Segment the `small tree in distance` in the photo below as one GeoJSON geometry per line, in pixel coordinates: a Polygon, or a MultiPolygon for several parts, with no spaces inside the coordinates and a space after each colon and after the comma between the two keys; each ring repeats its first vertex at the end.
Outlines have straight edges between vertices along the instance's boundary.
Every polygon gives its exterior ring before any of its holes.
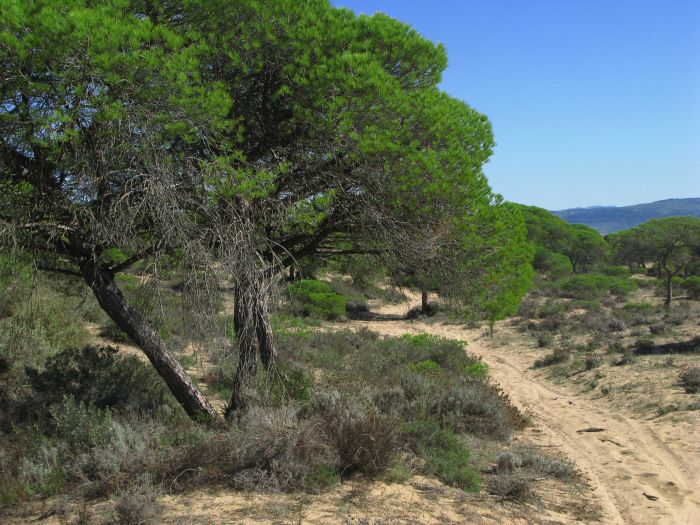
{"type": "Polygon", "coordinates": [[[672,300],[672,288],[673,278],[679,274],[689,263],[700,258],[700,219],[688,216],[652,219],[639,226],[611,235],[609,238],[618,259],[622,262],[635,264],[641,261],[652,261],[664,282],[665,296],[664,304],[668,309],[672,300]]]}

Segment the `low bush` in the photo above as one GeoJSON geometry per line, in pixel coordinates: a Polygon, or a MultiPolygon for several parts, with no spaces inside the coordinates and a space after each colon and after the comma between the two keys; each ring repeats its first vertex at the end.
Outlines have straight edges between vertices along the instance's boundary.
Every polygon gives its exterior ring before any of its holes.
{"type": "Polygon", "coordinates": [[[64,440],[70,449],[74,451],[81,451],[88,450],[107,441],[112,428],[112,420],[109,413],[76,401],[73,397],[66,396],[61,403],[52,408],[51,413],[58,437],[64,440]]]}
{"type": "Polygon", "coordinates": [[[446,484],[470,491],[477,491],[479,487],[479,477],[469,463],[469,451],[459,436],[450,430],[442,429],[433,421],[419,421],[404,425],[401,430],[402,434],[412,448],[425,462],[424,469],[425,473],[435,476],[446,484]]]}
{"type": "Polygon", "coordinates": [[[486,378],[488,371],[488,367],[485,363],[478,362],[465,366],[465,373],[470,376],[482,378],[486,378]]]}
{"type": "Polygon", "coordinates": [[[570,306],[571,309],[584,309],[590,311],[597,312],[601,310],[601,306],[600,302],[592,300],[576,299],[571,301],[570,306]]]}
{"type": "Polygon", "coordinates": [[[587,370],[591,370],[598,367],[601,363],[602,361],[600,357],[598,356],[593,355],[590,355],[586,356],[584,361],[585,369],[587,370]]]}
{"type": "Polygon", "coordinates": [[[547,301],[539,310],[539,317],[543,319],[549,317],[555,316],[559,316],[567,311],[568,307],[566,303],[559,302],[555,302],[547,301]]]}
{"type": "Polygon", "coordinates": [[[489,493],[495,495],[517,502],[525,502],[533,497],[532,487],[530,481],[524,476],[520,474],[498,474],[490,478],[487,487],[489,493]]]}
{"type": "Polygon", "coordinates": [[[65,350],[49,358],[46,362],[43,370],[27,369],[27,374],[37,402],[48,406],[59,402],[66,396],[70,396],[78,403],[103,409],[108,408],[127,411],[153,411],[166,404],[175,407],[179,406],[152,366],[145,363],[136,357],[120,354],[116,348],[107,346],[103,347],[86,346],[79,350],[65,350]]]}
{"type": "Polygon", "coordinates": [[[116,520],[119,525],[155,525],[159,520],[162,510],[157,501],[157,492],[150,479],[146,476],[137,484],[127,489],[120,492],[116,495],[114,506],[116,515],[116,520]]]}
{"type": "Polygon", "coordinates": [[[375,409],[351,399],[338,396],[329,398],[321,413],[323,421],[323,431],[329,443],[339,458],[339,470],[344,475],[357,471],[373,477],[384,473],[394,461],[397,450],[397,441],[396,437],[397,423],[393,417],[381,414],[375,409]]]}
{"type": "Polygon", "coordinates": [[[539,248],[533,260],[533,267],[537,270],[547,275],[552,279],[556,279],[566,275],[570,275],[573,271],[572,265],[568,257],[560,253],[552,252],[542,248],[539,248]]]}
{"type": "Polygon", "coordinates": [[[621,366],[633,364],[636,362],[636,354],[634,348],[628,348],[623,350],[620,359],[612,363],[616,366],[621,366]]]}
{"type": "Polygon", "coordinates": [[[692,276],[684,279],[682,283],[681,282],[681,287],[685,292],[690,299],[696,300],[700,299],[700,276],[692,276]]]}
{"type": "Polygon", "coordinates": [[[596,299],[607,293],[620,297],[623,297],[637,289],[636,281],[627,278],[617,277],[596,273],[581,274],[562,279],[556,285],[557,289],[561,291],[564,295],[576,299],[596,299]]]}
{"type": "Polygon", "coordinates": [[[538,302],[532,298],[526,296],[520,303],[517,311],[517,315],[525,319],[532,319],[538,317],[539,313],[538,302]]]}
{"type": "Polygon", "coordinates": [[[421,373],[428,373],[440,371],[441,369],[440,365],[430,359],[425,359],[427,360],[420,361],[416,363],[412,363],[408,365],[410,370],[414,372],[421,373]]]}
{"type": "Polygon", "coordinates": [[[536,326],[539,330],[552,332],[559,330],[564,325],[565,321],[564,316],[560,314],[558,315],[552,315],[545,318],[536,326]]]}
{"type": "Polygon", "coordinates": [[[320,281],[308,279],[304,279],[290,284],[288,288],[288,292],[291,299],[292,309],[296,312],[305,316],[312,316],[319,317],[330,320],[335,319],[345,314],[346,310],[346,298],[333,291],[329,284],[320,281]]]}
{"type": "Polygon", "coordinates": [[[524,423],[522,415],[510,405],[507,398],[497,386],[476,378],[450,378],[412,375],[404,378],[401,385],[404,399],[404,412],[407,418],[433,420],[443,427],[458,432],[487,436],[498,439],[506,439],[514,428],[520,428],[524,423]]]}
{"type": "Polygon", "coordinates": [[[566,362],[571,358],[571,350],[564,348],[558,348],[553,350],[550,354],[547,354],[544,358],[536,360],[533,367],[538,368],[545,367],[566,362]]]}
{"type": "Polygon", "coordinates": [[[649,354],[654,352],[656,348],[656,344],[652,339],[646,338],[642,338],[635,341],[632,348],[634,353],[641,355],[649,354]]]}
{"type": "Polygon", "coordinates": [[[559,479],[568,480],[572,479],[576,474],[575,465],[568,460],[551,457],[529,448],[524,448],[517,451],[521,461],[522,468],[533,470],[539,473],[559,479]]]}
{"type": "Polygon", "coordinates": [[[537,344],[538,348],[545,348],[549,346],[553,343],[553,338],[550,334],[546,333],[542,333],[537,335],[537,344]]]}
{"type": "Polygon", "coordinates": [[[621,278],[627,278],[631,277],[632,273],[626,266],[606,266],[601,269],[600,272],[605,275],[621,278]]]}
{"type": "Polygon", "coordinates": [[[619,332],[624,331],[626,328],[625,322],[620,319],[616,318],[612,318],[608,320],[607,326],[607,330],[611,332],[619,332]]]}
{"type": "Polygon", "coordinates": [[[651,313],[654,311],[654,307],[652,304],[641,302],[643,303],[628,302],[623,306],[624,310],[631,312],[646,313],[651,313]]]}
{"type": "Polygon", "coordinates": [[[668,329],[668,327],[663,323],[654,323],[649,326],[649,331],[651,335],[662,335],[666,333],[668,329]]]}
{"type": "Polygon", "coordinates": [[[686,393],[696,393],[700,392],[700,366],[692,366],[686,368],[679,373],[679,378],[680,382],[684,389],[686,393]]]}

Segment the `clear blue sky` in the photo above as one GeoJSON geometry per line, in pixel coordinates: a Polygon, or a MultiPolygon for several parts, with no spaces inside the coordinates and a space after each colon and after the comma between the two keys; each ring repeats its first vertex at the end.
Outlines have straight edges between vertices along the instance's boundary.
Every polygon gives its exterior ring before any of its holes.
{"type": "Polygon", "coordinates": [[[442,89],[486,114],[493,124],[497,147],[485,171],[493,188],[509,200],[553,209],[597,205],[626,205],[676,197],[700,197],[700,0],[331,0],[334,5],[362,13],[383,12],[416,28],[424,37],[447,46],[448,67],[443,76],[442,89]]]}

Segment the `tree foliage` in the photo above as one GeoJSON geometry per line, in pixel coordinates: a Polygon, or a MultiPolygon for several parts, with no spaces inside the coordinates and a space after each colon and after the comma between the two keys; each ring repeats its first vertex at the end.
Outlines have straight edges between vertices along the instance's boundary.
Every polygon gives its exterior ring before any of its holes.
{"type": "Polygon", "coordinates": [[[606,241],[598,232],[587,226],[578,224],[571,224],[544,209],[532,206],[519,206],[527,225],[528,239],[536,245],[535,267],[542,270],[554,270],[554,273],[564,273],[565,269],[555,254],[562,254],[568,258],[574,273],[587,270],[592,266],[605,260],[607,256],[608,249],[606,241]]]}
{"type": "MultiPolygon", "coordinates": [[[[113,276],[137,261],[175,252],[189,276],[185,288],[193,292],[216,290],[222,271],[235,281],[236,327],[240,356],[231,407],[242,406],[241,390],[255,372],[257,346],[267,366],[274,362],[274,344],[267,316],[267,297],[271,276],[303,257],[325,258],[359,253],[376,257],[392,269],[412,268],[446,290],[451,278],[454,295],[483,284],[483,300],[501,305],[499,297],[518,296],[527,278],[525,245],[519,215],[492,193],[481,169],[492,153],[493,135],[487,118],[463,102],[440,92],[437,86],[446,63],[446,52],[406,25],[383,15],[359,16],[321,0],[220,0],[183,2],[56,0],[4,0],[0,21],[0,190],[0,225],[3,242],[31,253],[40,266],[84,278],[115,323],[141,346],[191,416],[212,416],[214,411],[181,368],[147,318],[124,299],[113,276]],[[128,256],[117,261],[109,256],[118,251],[128,256]]],[[[206,308],[216,303],[199,297],[206,308]]]]}
{"type": "Polygon", "coordinates": [[[655,264],[660,276],[664,278],[666,294],[665,305],[669,306],[672,299],[672,281],[687,265],[700,258],[700,219],[688,216],[652,219],[639,226],[608,236],[616,257],[623,263],[632,264],[651,262],[655,264]]]}

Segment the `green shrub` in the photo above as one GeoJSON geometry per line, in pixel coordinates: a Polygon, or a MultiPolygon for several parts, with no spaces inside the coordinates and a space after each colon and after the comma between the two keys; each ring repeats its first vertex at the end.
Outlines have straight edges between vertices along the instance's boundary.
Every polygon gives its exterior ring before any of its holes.
{"type": "Polygon", "coordinates": [[[685,291],[689,298],[696,300],[700,299],[700,277],[696,276],[692,276],[683,280],[681,284],[681,288],[685,291]]]}
{"type": "Polygon", "coordinates": [[[329,320],[337,318],[345,314],[346,308],[346,299],[342,296],[334,292],[328,284],[320,281],[306,279],[292,283],[288,288],[288,292],[290,296],[292,304],[292,308],[297,312],[305,316],[312,316],[324,318],[329,320]]]}
{"type": "Polygon", "coordinates": [[[130,341],[129,336],[120,328],[116,324],[112,319],[106,319],[103,324],[100,331],[100,335],[105,338],[117,343],[125,343],[130,341]]]}
{"type": "Polygon", "coordinates": [[[108,412],[77,402],[74,398],[66,396],[61,403],[56,405],[50,410],[58,436],[64,440],[71,450],[78,451],[87,450],[107,441],[112,427],[112,418],[108,412]]]}
{"type": "Polygon", "coordinates": [[[577,299],[595,299],[601,297],[605,292],[618,296],[624,296],[637,289],[637,285],[635,281],[631,279],[615,277],[597,273],[575,275],[561,280],[555,285],[559,290],[567,296],[577,299]]]}
{"type": "Polygon", "coordinates": [[[533,261],[533,267],[537,270],[548,275],[551,279],[556,279],[569,274],[573,273],[573,268],[569,258],[562,254],[554,252],[552,252],[539,247],[533,261]]]}
{"type": "Polygon", "coordinates": [[[409,364],[409,369],[414,372],[419,373],[428,373],[441,371],[440,365],[430,359],[426,359],[418,362],[409,364]]]}
{"type": "Polygon", "coordinates": [[[289,399],[297,401],[308,401],[311,397],[314,387],[314,380],[313,375],[300,366],[281,363],[277,366],[276,379],[272,385],[273,394],[281,396],[287,396],[289,399]]]}
{"type": "Polygon", "coordinates": [[[470,376],[482,378],[486,378],[488,371],[488,367],[485,363],[477,362],[472,364],[465,367],[465,373],[470,376]]]}
{"type": "Polygon", "coordinates": [[[387,352],[399,359],[404,359],[410,362],[431,361],[438,365],[439,367],[455,373],[460,373],[465,367],[479,361],[475,358],[467,355],[465,351],[466,343],[429,334],[424,333],[415,335],[406,334],[398,338],[385,339],[380,345],[383,351],[387,352]]]}
{"type": "Polygon", "coordinates": [[[647,303],[640,303],[630,302],[623,306],[624,310],[637,313],[650,313],[654,311],[654,305],[647,303]]]}
{"type": "Polygon", "coordinates": [[[601,269],[601,273],[609,276],[621,278],[627,278],[631,277],[632,273],[626,266],[608,266],[601,269]]]}
{"type": "Polygon", "coordinates": [[[304,476],[303,481],[306,488],[311,489],[327,489],[339,483],[340,479],[336,466],[328,464],[319,464],[312,467],[308,473],[304,476]]]}
{"type": "Polygon", "coordinates": [[[547,303],[542,306],[539,310],[539,317],[542,319],[549,317],[557,316],[562,314],[567,311],[567,305],[563,303],[559,302],[560,303],[548,301],[547,303]]]}
{"type": "Polygon", "coordinates": [[[458,435],[448,429],[441,429],[434,421],[419,421],[402,426],[401,432],[412,448],[425,462],[423,469],[426,474],[433,475],[446,484],[468,491],[479,491],[479,479],[478,475],[469,463],[469,451],[458,435]]]}
{"type": "Polygon", "coordinates": [[[0,254],[0,320],[16,314],[21,307],[24,300],[29,297],[31,290],[31,279],[32,275],[31,266],[25,260],[0,254]]]}
{"type": "Polygon", "coordinates": [[[569,305],[571,309],[584,309],[590,311],[596,312],[601,310],[601,306],[600,302],[592,300],[577,299],[572,301],[569,305]]]}
{"type": "Polygon", "coordinates": [[[27,376],[40,404],[49,405],[61,402],[65,396],[69,396],[79,403],[100,409],[111,408],[118,410],[133,411],[155,410],[166,404],[178,406],[172,395],[154,369],[134,356],[122,356],[115,347],[97,347],[87,346],[79,350],[66,350],[48,359],[43,370],[27,369],[27,376]]]}
{"type": "Polygon", "coordinates": [[[506,439],[514,429],[522,425],[522,415],[509,404],[508,400],[497,386],[478,378],[464,375],[460,378],[440,377],[424,375],[413,375],[403,378],[402,387],[404,398],[404,417],[409,420],[415,419],[432,420],[436,422],[442,427],[457,432],[461,432],[501,439],[506,439]]]}

